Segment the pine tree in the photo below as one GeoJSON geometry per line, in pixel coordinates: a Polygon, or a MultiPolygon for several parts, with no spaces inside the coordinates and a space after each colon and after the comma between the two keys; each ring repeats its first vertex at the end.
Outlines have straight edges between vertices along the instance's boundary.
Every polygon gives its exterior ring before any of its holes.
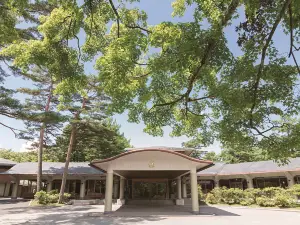
{"type": "Polygon", "coordinates": [[[61,203],[63,198],[68,172],[69,163],[70,161],[72,152],[75,147],[76,143],[78,127],[82,124],[89,125],[94,121],[97,120],[101,121],[102,119],[106,118],[106,109],[110,99],[103,94],[102,90],[98,88],[99,86],[95,77],[90,76],[86,78],[85,83],[81,83],[81,87],[86,87],[80,90],[83,90],[81,94],[74,94],[71,91],[69,97],[66,92],[63,99],[61,99],[64,104],[61,109],[65,110],[69,110],[71,114],[70,123],[70,135],[68,147],[62,181],[58,202],[61,203]]]}
{"type": "Polygon", "coordinates": [[[18,90],[20,92],[24,94],[30,95],[30,97],[26,99],[26,104],[23,109],[31,113],[32,117],[31,121],[25,121],[26,130],[21,137],[27,139],[35,140],[38,139],[38,143],[33,142],[33,147],[38,147],[38,162],[37,185],[37,191],[41,190],[42,174],[43,146],[50,144],[52,140],[57,134],[63,123],[65,118],[61,113],[57,112],[56,108],[58,103],[57,96],[54,95],[55,85],[55,81],[51,74],[41,68],[35,67],[37,68],[32,69],[32,73],[26,77],[30,78],[34,83],[34,88],[22,88],[18,90]]]}

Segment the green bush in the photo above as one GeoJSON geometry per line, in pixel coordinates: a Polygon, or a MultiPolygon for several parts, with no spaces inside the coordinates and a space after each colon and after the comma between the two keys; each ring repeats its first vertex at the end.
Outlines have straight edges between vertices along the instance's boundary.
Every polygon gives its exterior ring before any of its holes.
{"type": "Polygon", "coordinates": [[[200,200],[204,198],[204,195],[202,191],[201,185],[198,185],[198,194],[199,200],[200,200]]]}
{"type": "Polygon", "coordinates": [[[294,198],[287,192],[286,193],[282,192],[284,193],[277,193],[274,199],[275,201],[275,205],[281,207],[290,207],[292,206],[294,202],[294,198]]]}
{"type": "Polygon", "coordinates": [[[215,197],[216,203],[222,203],[223,199],[223,192],[228,189],[225,187],[221,187],[223,188],[214,188],[210,193],[215,197]]]}
{"type": "Polygon", "coordinates": [[[208,193],[206,197],[205,201],[210,204],[217,204],[218,202],[216,198],[212,193],[208,193]]]}
{"type": "MultiPolygon", "coordinates": [[[[58,202],[59,196],[58,192],[55,190],[49,192],[48,193],[44,191],[37,192],[35,195],[35,199],[39,204],[44,205],[53,204],[58,202]]],[[[64,193],[63,200],[64,203],[68,202],[69,199],[71,195],[68,193],[64,193]]]]}
{"type": "Polygon", "coordinates": [[[230,188],[232,189],[227,189],[223,190],[222,197],[222,201],[227,204],[238,204],[243,200],[244,196],[243,190],[236,188],[230,188]]]}
{"type": "Polygon", "coordinates": [[[261,196],[263,197],[259,197],[256,199],[256,203],[260,206],[267,207],[274,207],[275,205],[275,200],[265,196],[261,196]]]}
{"type": "Polygon", "coordinates": [[[289,190],[289,191],[292,195],[299,196],[300,196],[300,184],[296,184],[292,186],[289,190]]]}

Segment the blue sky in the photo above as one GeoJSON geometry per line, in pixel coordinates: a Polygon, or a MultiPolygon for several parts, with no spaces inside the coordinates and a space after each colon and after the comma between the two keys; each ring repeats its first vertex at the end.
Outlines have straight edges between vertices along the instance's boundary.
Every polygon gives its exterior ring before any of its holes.
{"type": "MultiPolygon", "coordinates": [[[[144,125],[143,123],[137,124],[127,123],[127,113],[113,116],[121,126],[121,131],[124,132],[125,136],[131,140],[131,144],[136,147],[149,146],[168,146],[179,147],[183,142],[189,140],[185,137],[179,137],[173,138],[168,135],[171,130],[168,126],[165,129],[165,133],[163,137],[153,137],[147,134],[143,133],[144,125]]],[[[148,13],[148,20],[149,24],[156,24],[165,21],[183,22],[190,21],[193,19],[192,9],[188,9],[184,17],[180,18],[171,18],[172,9],[171,4],[173,0],[142,0],[137,5],[148,13]]],[[[11,131],[5,128],[0,126],[0,147],[4,148],[13,149],[14,151],[18,151],[26,145],[24,140],[16,139],[11,131]]],[[[240,19],[238,19],[230,26],[225,29],[225,34],[228,39],[228,45],[235,56],[241,55],[241,51],[236,45],[237,38],[235,30],[235,26],[239,23],[240,19]]],[[[287,52],[289,47],[289,41],[288,37],[282,34],[282,30],[278,32],[276,32],[274,38],[276,42],[280,43],[279,48],[281,52],[287,52]]],[[[31,85],[20,78],[11,77],[6,78],[6,87],[11,88],[17,88],[31,85]]],[[[0,116],[0,121],[13,127],[22,128],[23,126],[21,121],[10,120],[0,116]]],[[[207,148],[204,150],[220,152],[220,144],[217,142],[207,148]]],[[[86,73],[94,73],[95,71],[89,63],[86,67],[86,73]]],[[[240,15],[240,18],[244,19],[244,15],[240,15]]],[[[17,96],[21,99],[25,97],[22,96],[17,96]]]]}

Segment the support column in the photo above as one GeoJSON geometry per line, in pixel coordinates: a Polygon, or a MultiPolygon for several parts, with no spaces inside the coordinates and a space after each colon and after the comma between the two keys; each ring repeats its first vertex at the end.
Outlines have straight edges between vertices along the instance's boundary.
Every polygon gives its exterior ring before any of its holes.
{"type": "Polygon", "coordinates": [[[86,182],[86,181],[84,178],[82,181],[81,179],[80,192],[80,199],[84,199],[85,197],[86,182]]]}
{"type": "Polygon", "coordinates": [[[10,183],[6,183],[5,192],[4,193],[4,197],[10,196],[9,195],[9,193],[11,184],[10,183]]]}
{"type": "Polygon", "coordinates": [[[247,183],[247,188],[254,188],[252,176],[251,178],[249,175],[245,175],[247,183]]]}
{"type": "Polygon", "coordinates": [[[113,187],[113,198],[116,199],[118,198],[118,188],[119,184],[118,186],[118,180],[114,180],[113,184],[114,182],[113,187]]]}
{"type": "Polygon", "coordinates": [[[111,213],[112,211],[112,198],[113,182],[113,172],[111,171],[107,171],[106,178],[106,184],[105,201],[105,205],[104,214],[111,213]]]}
{"type": "Polygon", "coordinates": [[[50,192],[52,189],[53,181],[52,180],[48,180],[47,183],[47,192],[50,192]]]}
{"type": "Polygon", "coordinates": [[[125,178],[121,177],[120,178],[120,182],[119,195],[119,199],[117,200],[117,204],[120,205],[126,204],[125,203],[124,194],[125,182],[125,178]]]}
{"type": "Polygon", "coordinates": [[[186,178],[183,178],[182,183],[182,196],[183,198],[187,198],[187,193],[186,182],[186,178]]]}
{"type": "Polygon", "coordinates": [[[181,199],[182,198],[181,195],[181,177],[178,177],[177,180],[177,199],[181,199]]]}
{"type": "Polygon", "coordinates": [[[196,170],[195,168],[190,170],[190,174],[191,190],[192,207],[192,212],[195,214],[199,214],[199,206],[198,193],[197,176],[196,170]]]}
{"type": "Polygon", "coordinates": [[[291,188],[294,184],[295,186],[295,182],[294,177],[290,172],[286,172],[285,174],[287,178],[288,183],[288,187],[291,188]]]}
{"type": "Polygon", "coordinates": [[[15,183],[13,185],[12,195],[11,198],[13,199],[17,199],[18,189],[19,184],[20,180],[18,179],[16,179],[15,183]]]}
{"type": "Polygon", "coordinates": [[[166,199],[168,200],[170,197],[169,182],[169,179],[166,183],[166,199]]]}
{"type": "Polygon", "coordinates": [[[182,194],[181,196],[182,191],[181,188],[182,184],[181,181],[181,177],[178,177],[177,180],[177,185],[176,183],[177,187],[177,194],[176,205],[184,205],[184,199],[182,199],[182,194]]]}
{"type": "Polygon", "coordinates": [[[216,176],[214,180],[215,186],[215,188],[219,188],[220,187],[219,183],[219,180],[216,176]]]}

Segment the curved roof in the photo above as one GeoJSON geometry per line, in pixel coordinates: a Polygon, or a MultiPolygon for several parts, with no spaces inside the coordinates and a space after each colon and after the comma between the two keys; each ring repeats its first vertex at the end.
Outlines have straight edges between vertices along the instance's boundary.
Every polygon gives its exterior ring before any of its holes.
{"type": "Polygon", "coordinates": [[[100,160],[94,160],[90,163],[92,164],[97,163],[102,163],[112,161],[116,159],[120,158],[124,156],[136,153],[154,151],[163,152],[176,155],[189,160],[192,161],[200,163],[205,163],[209,165],[214,163],[213,162],[208,160],[202,160],[190,157],[190,156],[180,153],[179,152],[165,149],[159,149],[150,147],[145,149],[131,150],[120,154],[116,156],[111,157],[106,159],[100,160]]]}
{"type": "Polygon", "coordinates": [[[191,148],[187,148],[173,147],[156,146],[151,146],[153,147],[148,147],[132,148],[126,148],[125,151],[132,151],[149,150],[166,150],[170,151],[179,152],[186,155],[191,155],[191,153],[196,149],[191,148]]]}

